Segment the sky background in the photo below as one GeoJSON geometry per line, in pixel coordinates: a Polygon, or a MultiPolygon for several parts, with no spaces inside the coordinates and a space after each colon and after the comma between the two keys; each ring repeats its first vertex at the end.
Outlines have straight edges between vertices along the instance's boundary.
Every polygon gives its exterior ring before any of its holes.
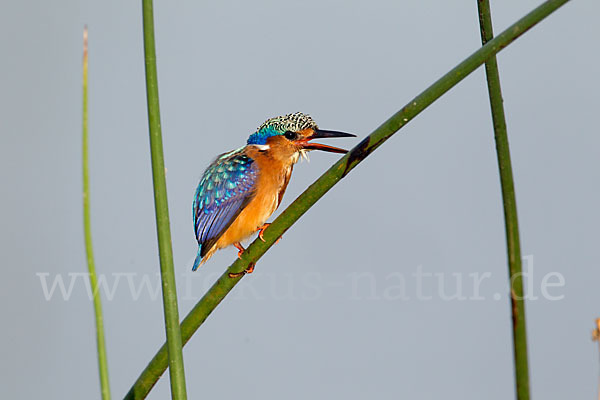
{"type": "MultiPolygon", "coordinates": [[[[409,124],[340,182],[283,237],[206,321],[184,350],[188,398],[415,398],[505,399],[514,397],[511,336],[502,206],[485,75],[481,67],[409,124]],[[479,293],[472,285],[479,278],[479,293]]],[[[80,273],[86,272],[81,209],[81,61],[83,24],[89,25],[90,135],[92,225],[97,267],[115,293],[102,293],[113,398],[122,397],[165,339],[161,298],[140,287],[144,278],[155,288],[158,265],[145,101],[141,1],[4,2],[0,16],[0,173],[3,184],[0,239],[3,262],[0,345],[0,391],[3,398],[99,398],[92,304],[80,273]],[[43,292],[57,278],[74,285],[69,296],[43,292]]],[[[266,118],[297,111],[311,114],[322,128],[352,132],[363,138],[430,84],[480,46],[476,1],[306,1],[298,2],[265,1],[179,2],[156,1],[155,12],[162,125],[180,313],[183,317],[236,256],[234,248],[220,251],[194,275],[190,271],[196,248],[190,211],[194,190],[205,167],[218,154],[239,147],[266,118]]],[[[596,399],[599,371],[597,346],[590,342],[594,319],[600,317],[599,189],[600,167],[598,48],[600,2],[573,0],[498,55],[512,156],[524,257],[530,273],[527,312],[532,395],[539,399],[596,399]]],[[[312,154],[310,162],[296,166],[282,209],[340,157],[329,153],[312,154]]],[[[496,34],[539,4],[540,0],[491,1],[496,34]]],[[[169,398],[169,384],[165,374],[148,398],[169,398]]],[[[334,145],[353,146],[359,140],[339,139],[334,145]]]]}

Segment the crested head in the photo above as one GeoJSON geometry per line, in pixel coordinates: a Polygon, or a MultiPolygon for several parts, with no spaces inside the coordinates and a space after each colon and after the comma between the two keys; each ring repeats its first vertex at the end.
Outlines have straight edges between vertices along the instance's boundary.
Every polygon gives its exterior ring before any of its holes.
{"type": "Polygon", "coordinates": [[[308,129],[318,129],[317,125],[313,119],[309,115],[298,112],[297,113],[289,114],[272,118],[264,122],[248,139],[247,144],[252,145],[264,145],[269,137],[285,134],[286,131],[296,132],[308,129]]]}

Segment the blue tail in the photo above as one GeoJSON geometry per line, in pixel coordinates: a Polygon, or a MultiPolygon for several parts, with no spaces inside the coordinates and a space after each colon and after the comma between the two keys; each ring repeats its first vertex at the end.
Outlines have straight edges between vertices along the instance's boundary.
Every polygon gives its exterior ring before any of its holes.
{"type": "Polygon", "coordinates": [[[202,247],[203,246],[199,245],[197,255],[193,265],[192,271],[196,271],[200,264],[202,259],[201,252],[202,247]]]}

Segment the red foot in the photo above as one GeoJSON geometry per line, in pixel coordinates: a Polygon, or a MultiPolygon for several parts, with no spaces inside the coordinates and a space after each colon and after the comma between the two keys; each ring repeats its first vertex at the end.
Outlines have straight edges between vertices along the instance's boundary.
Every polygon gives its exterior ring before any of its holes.
{"type": "MultiPolygon", "coordinates": [[[[259,233],[258,235],[259,239],[265,242],[265,240],[263,236],[264,232],[264,230],[270,226],[272,224],[268,223],[264,223],[259,229],[259,233]]],[[[281,239],[281,237],[279,237],[275,243],[276,245],[281,239]]]]}
{"type": "Polygon", "coordinates": [[[239,251],[237,256],[241,259],[243,252],[244,254],[245,248],[240,244],[242,243],[237,242],[233,244],[239,251]]]}
{"type": "Polygon", "coordinates": [[[254,271],[255,265],[255,263],[253,262],[249,264],[248,268],[244,271],[245,273],[250,274],[254,271]]]}
{"type": "Polygon", "coordinates": [[[265,229],[269,226],[270,226],[270,223],[264,223],[259,229],[258,237],[264,242],[265,242],[263,235],[265,229]]]}
{"type": "Polygon", "coordinates": [[[237,278],[242,276],[246,274],[249,274],[253,272],[255,267],[255,263],[253,262],[249,264],[249,266],[244,271],[236,273],[230,273],[228,274],[230,278],[237,278]]]}

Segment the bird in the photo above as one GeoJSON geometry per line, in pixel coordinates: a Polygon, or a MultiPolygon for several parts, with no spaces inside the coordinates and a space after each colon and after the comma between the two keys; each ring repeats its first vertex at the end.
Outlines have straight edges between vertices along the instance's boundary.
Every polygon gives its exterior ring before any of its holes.
{"type": "MultiPolygon", "coordinates": [[[[198,251],[192,268],[194,272],[209,259],[217,250],[233,245],[238,249],[239,258],[245,250],[240,242],[257,232],[260,239],[264,241],[263,232],[270,224],[266,222],[279,206],[288,185],[294,166],[301,157],[306,158],[309,151],[316,150],[344,154],[347,150],[310,141],[320,138],[356,137],[356,135],[343,132],[319,129],[313,118],[306,114],[298,112],[268,119],[250,135],[245,146],[220,155],[210,164],[204,172],[195,192],[193,203],[193,215],[195,235],[198,243],[198,251]]],[[[230,278],[252,272],[255,264],[250,264],[246,270],[238,274],[230,274],[230,278]]]]}

